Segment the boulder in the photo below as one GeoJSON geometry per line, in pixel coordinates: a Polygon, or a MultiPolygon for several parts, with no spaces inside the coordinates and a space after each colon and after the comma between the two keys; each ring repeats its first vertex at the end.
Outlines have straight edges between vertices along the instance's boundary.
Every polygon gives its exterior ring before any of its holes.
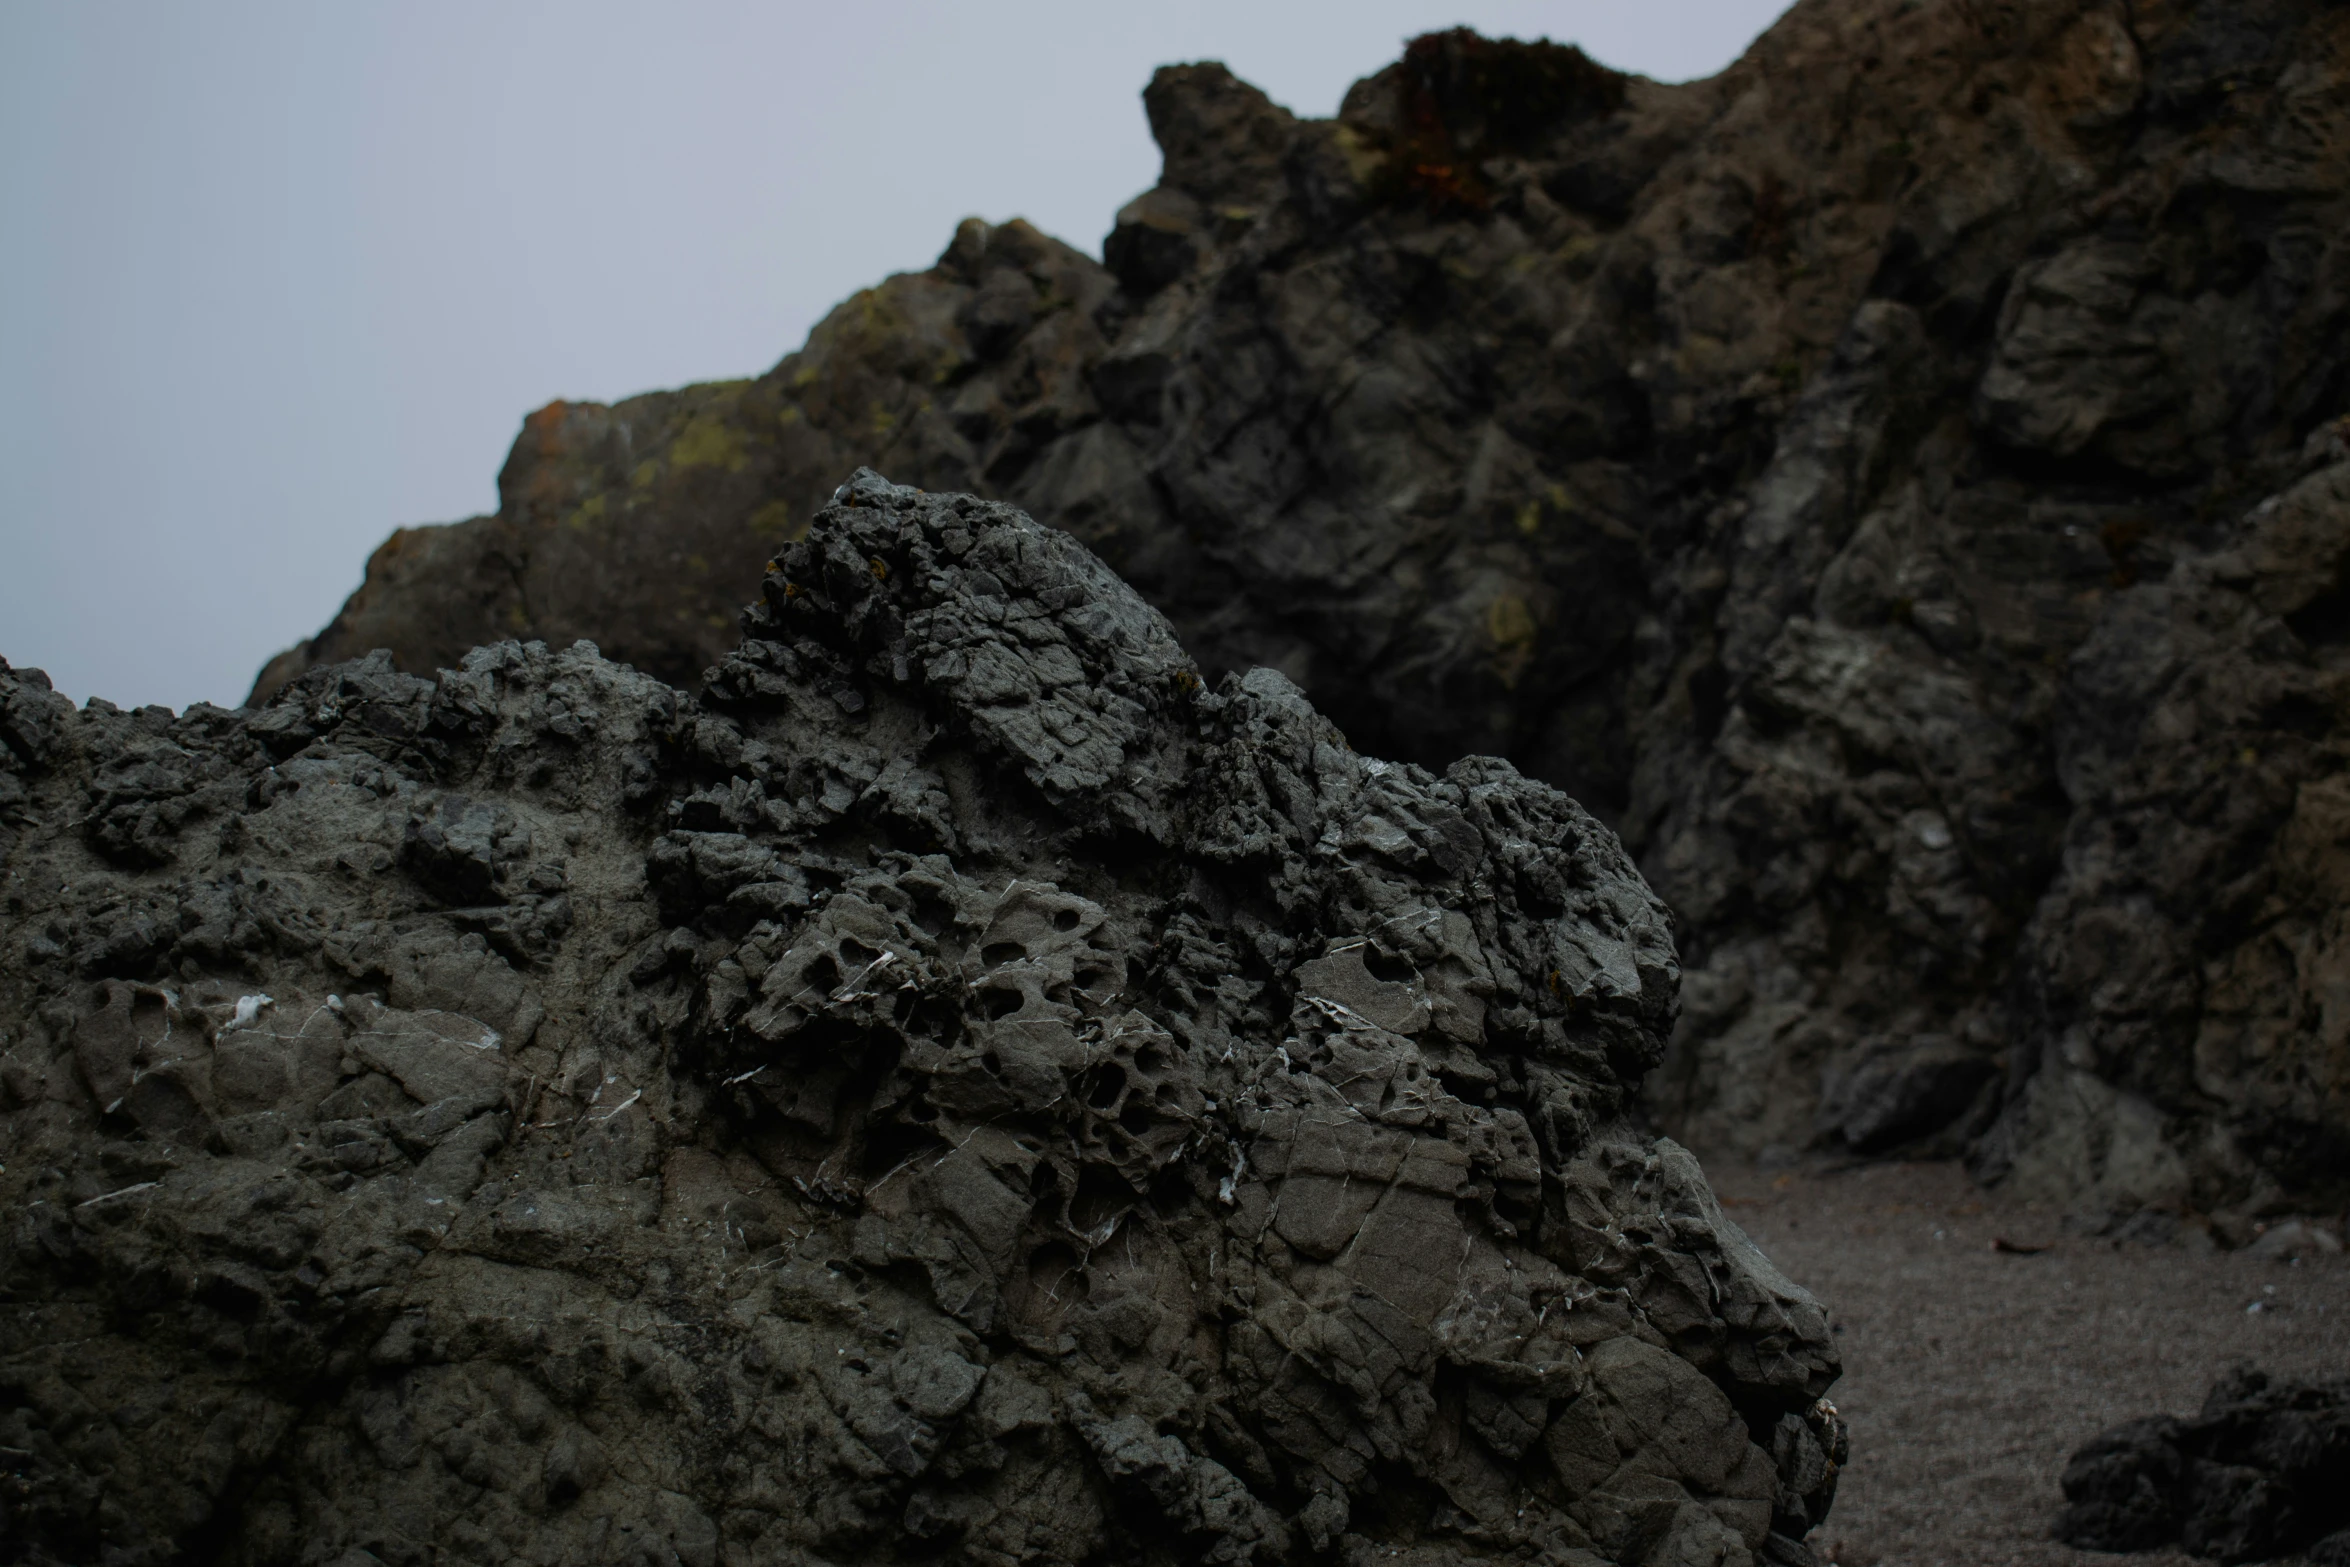
{"type": "Polygon", "coordinates": [[[1169,624],[1078,542],[1001,503],[899,487],[861,470],[768,566],[742,635],[693,697],[583,645],[491,644],[427,680],[377,657],[309,670],[251,711],[70,708],[35,671],[0,670],[10,740],[0,935],[1,1525],[13,1556],[37,1562],[808,1561],[1486,1561],[1501,1553],[1586,1566],[1804,1562],[1848,1449],[1827,1393],[1839,1362],[1822,1309],[1727,1219],[1688,1152],[1641,1129],[1633,1096],[1666,1047],[1680,999],[1673,922],[1609,829],[1563,794],[1490,757],[1432,770],[1366,757],[1278,671],[1205,679],[1169,624]]]}
{"type": "Polygon", "coordinates": [[[2216,1382],[2199,1414],[2192,1418],[2150,1417],[2119,1425],[2084,1444],[2068,1462],[2061,1481],[2068,1504],[2054,1527],[2057,1538],[2087,1550],[2131,1552],[2179,1545],[2192,1555],[2231,1563],[2261,1561],[2302,1551],[2318,1567],[2350,1562],[2350,1379],[2309,1382],[2273,1381],[2265,1373],[2239,1368],[2216,1382]]]}

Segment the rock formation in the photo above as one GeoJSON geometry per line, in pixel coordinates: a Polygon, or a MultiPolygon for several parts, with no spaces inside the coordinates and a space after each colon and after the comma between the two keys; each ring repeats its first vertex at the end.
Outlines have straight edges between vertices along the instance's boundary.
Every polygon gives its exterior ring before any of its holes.
{"type": "Polygon", "coordinates": [[[380,646],[421,674],[501,636],[582,637],[681,685],[726,652],[745,553],[789,538],[847,466],[871,460],[904,481],[1004,496],[1086,541],[1168,615],[1210,671],[1278,667],[1364,748],[1440,767],[1465,753],[1504,755],[1610,820],[1679,917],[1691,1004],[1655,1101],[1683,1135],[1724,1147],[1956,1153],[2088,1209],[2264,1207],[2284,1194],[2338,1200],[2350,1132],[2350,1022],[2325,998],[2341,983],[2343,561],[2342,482],[2296,466],[2350,407],[2350,11],[2301,0],[1803,0],[1727,73],[1680,87],[1615,75],[1568,49],[1434,34],[1350,93],[1336,121],[1298,121],[1213,64],[1162,70],[1144,95],[1166,167],[1091,260],[1021,224],[966,223],[934,268],[863,292],[760,379],[533,414],[503,475],[497,516],[394,536],[335,622],[261,680],[380,646]]]}
{"type": "Polygon", "coordinates": [[[2264,1373],[2241,1368],[2220,1379],[2194,1418],[2149,1417],[2117,1426],[2084,1445],[2067,1464],[2062,1483],[2068,1503],[2056,1526],[2056,1537],[2087,1550],[2129,1552],[2181,1545],[2192,1554],[2231,1563],[2261,1561],[2305,1550],[2313,1567],[2350,1565],[2350,1378],[2316,1383],[2274,1382],[2264,1373]]]}
{"type": "Polygon", "coordinates": [[[1562,794],[1488,757],[1434,771],[1365,758],[1276,671],[1203,681],[1169,625],[1078,543],[1001,503],[901,489],[862,471],[778,558],[699,699],[580,645],[488,645],[428,681],[371,658],[307,671],[252,711],[72,708],[35,672],[0,671],[0,1208],[0,1557],[27,1562],[1258,1562],[1802,1563],[1845,1456],[1825,1317],[1726,1220],[1689,1153],[1637,1130],[1626,1103],[1665,1049],[1680,990],[1671,919],[1606,828],[1562,794]]]}

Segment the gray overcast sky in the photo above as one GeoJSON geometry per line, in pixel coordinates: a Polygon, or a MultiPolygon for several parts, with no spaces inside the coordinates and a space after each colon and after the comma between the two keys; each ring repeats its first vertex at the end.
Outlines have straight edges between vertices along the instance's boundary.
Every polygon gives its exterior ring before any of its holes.
{"type": "Polygon", "coordinates": [[[1022,217],[1095,254],[1116,209],[1158,172],[1137,94],[1160,62],[1218,58],[1297,113],[1330,115],[1348,84],[1395,59],[1405,37],[1462,22],[1491,34],[1576,41],[1605,63],[1672,81],[1719,71],[1784,8],[1779,0],[1205,0],[1145,7],[1034,0],[846,5],[408,0],[395,5],[0,0],[0,657],[47,670],[75,699],[234,705],[264,658],[318,629],[358,581],[366,554],[394,527],[484,512],[520,416],[555,397],[597,399],[764,370],[855,289],[932,261],[963,216],[1022,217]]]}

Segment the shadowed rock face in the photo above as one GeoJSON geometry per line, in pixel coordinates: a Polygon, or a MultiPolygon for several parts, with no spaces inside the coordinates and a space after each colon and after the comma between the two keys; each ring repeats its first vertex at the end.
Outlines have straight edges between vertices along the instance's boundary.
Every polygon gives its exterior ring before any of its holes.
{"type": "MultiPolygon", "coordinates": [[[[2337,590],[2285,610],[2194,563],[2268,549],[2313,585],[2342,580],[2339,527],[2264,534],[2260,505],[2302,481],[2297,454],[2350,409],[2350,12],[2311,0],[1803,0],[1722,77],[1670,88],[1601,70],[1570,50],[1436,34],[1350,93],[1336,121],[1298,121],[1213,64],[1162,70],[1144,96],[1167,166],[1091,260],[1021,224],[966,223],[935,268],[860,293],[760,379],[533,414],[504,472],[497,516],[395,535],[334,624],[263,677],[386,646],[400,668],[426,673],[499,636],[581,637],[680,685],[726,654],[750,559],[790,538],[846,468],[870,460],[905,482],[1004,496],[1087,542],[1170,618],[1209,672],[1278,667],[1364,749],[1440,767],[1470,752],[1506,756],[1610,820],[1679,917],[1691,1002],[1655,1102],[1682,1134],[1710,1146],[1956,1153],[2090,1209],[2336,1200],[2350,1122],[2350,1042],[2338,1009],[2338,845],[2321,779],[2343,760],[2337,590]],[[2260,665],[2283,705],[2170,682],[2224,643],[2260,665]]],[[[2339,517],[2336,489],[2300,489],[2301,515],[2339,517]]]]}
{"type": "Polygon", "coordinates": [[[2126,1552],[2181,1546],[2193,1555],[2228,1563],[2264,1561],[2300,1551],[2317,1567],[2350,1563],[2350,1379],[2310,1382],[2276,1381],[2256,1370],[2238,1369],[2214,1384],[2199,1415],[2185,1419],[2154,1415],[2112,1428],[2082,1446],[2068,1463],[2061,1480],[2068,1503],[2054,1527],[2057,1538],[2088,1550],[2126,1552]]]}
{"type": "Polygon", "coordinates": [[[1277,672],[1202,681],[1168,624],[1076,541],[996,502],[915,492],[861,472],[779,558],[698,700],[582,646],[493,644],[427,682],[376,658],[309,671],[258,710],[72,710],[34,672],[0,672],[7,903],[0,915],[0,1200],[11,1217],[0,1262],[0,1527],[27,1561],[1305,1561],[1804,1562],[1845,1452],[1826,1392],[1838,1363],[1820,1308],[1725,1219],[1691,1156],[1626,1119],[1627,1096],[1662,1056],[1679,999],[1671,921],[1608,830],[1560,793],[1488,758],[1431,771],[1364,758],[1277,672]]]}

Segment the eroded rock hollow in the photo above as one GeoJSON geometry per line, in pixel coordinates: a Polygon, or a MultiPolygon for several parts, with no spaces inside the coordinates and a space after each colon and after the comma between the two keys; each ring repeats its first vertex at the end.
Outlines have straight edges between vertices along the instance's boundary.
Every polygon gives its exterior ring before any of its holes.
{"type": "Polygon", "coordinates": [[[1,672],[0,1147],[0,1538],[10,1559],[40,1562],[1309,1562],[1802,1563],[1844,1455],[1824,1316],[1722,1216],[1694,1159],[1627,1117],[1630,1090],[1661,1058],[1679,1003],[1672,921],[1608,830],[1563,794],[1489,758],[1435,772],[1363,757],[1276,672],[1203,680],[1166,622],[1076,541],[1000,503],[903,489],[861,472],[769,568],[741,640],[693,698],[581,645],[495,644],[428,680],[374,658],[310,670],[254,711],[72,709],[34,672],[1,672]]]}

